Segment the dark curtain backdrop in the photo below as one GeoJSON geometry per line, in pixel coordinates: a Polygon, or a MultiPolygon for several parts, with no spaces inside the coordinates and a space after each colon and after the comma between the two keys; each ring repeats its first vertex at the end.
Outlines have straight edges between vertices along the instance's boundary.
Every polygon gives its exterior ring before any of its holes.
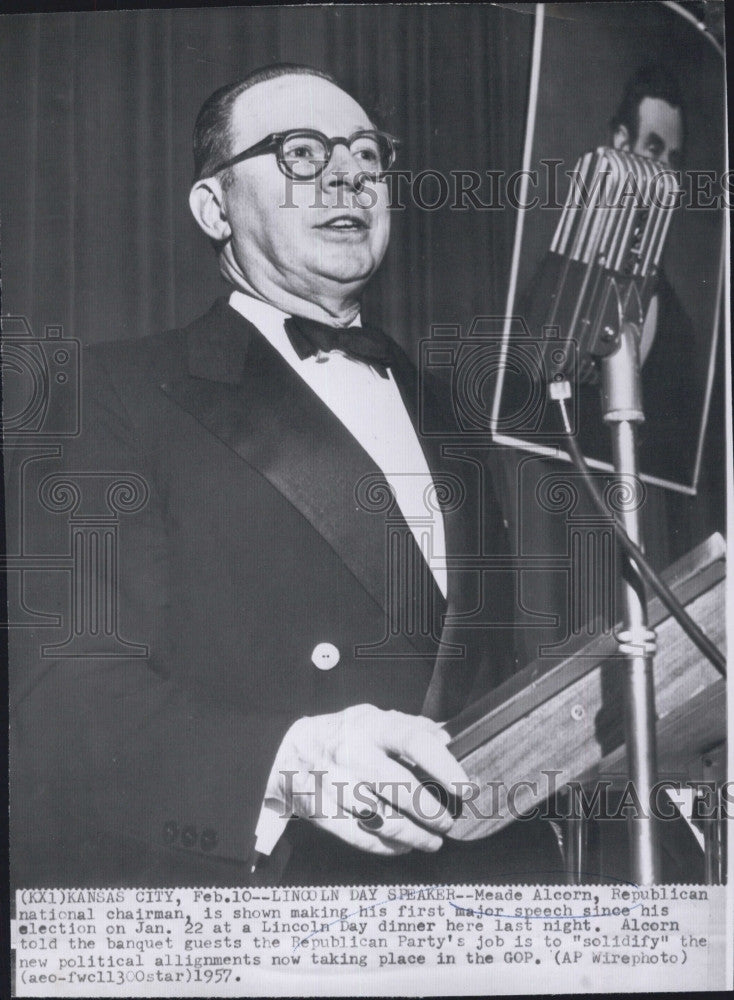
{"type": "MultiPolygon", "coordinates": [[[[414,170],[515,169],[521,161],[533,20],[531,7],[518,12],[489,6],[383,6],[352,7],[238,8],[4,17],[0,26],[0,71],[2,86],[2,312],[27,316],[37,335],[46,324],[63,324],[65,334],[86,342],[140,335],[191,320],[224,291],[212,252],[190,217],[187,200],[191,176],[191,129],[200,104],[215,88],[261,65],[280,60],[303,62],[332,71],[385,128],[403,140],[398,167],[414,170]]],[[[509,211],[424,211],[409,205],[393,217],[393,239],[380,276],[370,290],[364,311],[413,352],[432,322],[469,322],[473,315],[503,309],[516,213],[509,211]]],[[[435,198],[435,189],[426,181],[424,197],[435,198]]]]}

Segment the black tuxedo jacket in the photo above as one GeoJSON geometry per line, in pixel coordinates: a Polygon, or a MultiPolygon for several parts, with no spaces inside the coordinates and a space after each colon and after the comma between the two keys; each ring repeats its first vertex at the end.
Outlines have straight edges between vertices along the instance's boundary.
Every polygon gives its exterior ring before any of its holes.
{"type": "MultiPolygon", "coordinates": [[[[414,550],[400,512],[379,487],[381,472],[338,420],[249,323],[222,300],[189,327],[130,342],[101,344],[85,352],[81,389],[82,433],[55,454],[26,463],[10,496],[20,498],[32,548],[40,553],[68,554],[75,526],[89,533],[96,503],[112,482],[131,478],[147,496],[141,509],[128,513],[117,503],[115,557],[87,556],[82,594],[67,566],[26,575],[24,600],[32,611],[57,616],[60,626],[19,630],[12,653],[13,867],[17,885],[243,884],[264,788],[281,737],[297,717],[337,711],[362,702],[445,720],[511,670],[511,587],[501,573],[450,568],[447,607],[414,550]],[[105,572],[116,594],[109,650],[95,625],[105,572]],[[388,568],[393,553],[411,565],[409,593],[396,603],[388,568]],[[48,503],[53,475],[75,482],[82,498],[74,507],[48,503]],[[320,642],[338,649],[340,662],[331,670],[318,669],[311,658],[320,642]],[[63,656],[63,644],[75,628],[74,656],[63,656]],[[137,655],[121,655],[120,639],[137,655]]],[[[501,518],[478,450],[444,447],[439,435],[421,438],[443,502],[448,552],[453,559],[502,551],[501,518]]],[[[429,414],[435,430],[444,418],[439,404],[399,350],[393,373],[411,415],[429,414]]],[[[325,853],[317,878],[336,881],[335,838],[308,831],[299,852],[325,853]]],[[[274,856],[271,879],[282,878],[288,847],[285,841],[274,856]]]]}

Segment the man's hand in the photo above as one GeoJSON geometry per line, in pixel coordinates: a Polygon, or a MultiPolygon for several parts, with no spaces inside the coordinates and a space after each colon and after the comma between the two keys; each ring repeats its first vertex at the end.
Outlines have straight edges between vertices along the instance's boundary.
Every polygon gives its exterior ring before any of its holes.
{"type": "Polygon", "coordinates": [[[395,711],[383,711],[365,703],[333,714],[301,718],[289,729],[277,754],[265,800],[277,799],[295,815],[309,820],[361,850],[384,855],[399,855],[412,849],[435,851],[442,845],[442,838],[454,824],[450,811],[424,786],[410,767],[425,773],[458,799],[468,780],[464,770],[446,748],[450,735],[432,720],[395,711]]]}

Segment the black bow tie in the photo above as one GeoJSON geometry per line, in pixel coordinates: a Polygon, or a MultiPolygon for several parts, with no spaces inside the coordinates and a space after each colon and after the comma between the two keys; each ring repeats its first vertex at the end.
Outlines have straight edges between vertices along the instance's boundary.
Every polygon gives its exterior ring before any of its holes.
{"type": "Polygon", "coordinates": [[[315,354],[320,351],[328,353],[333,350],[339,350],[346,355],[367,363],[374,367],[383,378],[388,378],[387,369],[393,360],[390,341],[386,334],[378,328],[369,326],[341,328],[331,327],[318,321],[302,317],[289,317],[284,324],[285,330],[293,347],[302,360],[315,354]]]}

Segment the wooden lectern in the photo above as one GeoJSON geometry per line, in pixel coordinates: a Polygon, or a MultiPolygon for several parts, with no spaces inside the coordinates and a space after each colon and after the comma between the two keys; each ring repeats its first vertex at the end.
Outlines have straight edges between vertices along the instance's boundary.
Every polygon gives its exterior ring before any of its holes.
{"type": "MultiPolygon", "coordinates": [[[[518,783],[514,797],[514,816],[542,803],[548,794],[549,782],[542,772],[557,772],[551,777],[559,791],[567,781],[592,782],[601,778],[626,775],[623,723],[623,676],[625,657],[620,654],[613,632],[585,639],[581,635],[572,654],[538,659],[446,724],[452,738],[449,747],[480,791],[471,808],[466,805],[449,836],[469,841],[495,832],[514,820],[507,803],[507,790],[518,783]]],[[[720,749],[726,739],[726,682],[685,634],[656,597],[649,602],[649,623],[657,632],[657,652],[654,663],[659,777],[683,781],[707,778],[702,762],[725,761],[720,749]]],[[[725,541],[716,533],[662,573],[680,601],[721,650],[725,643],[725,541]]],[[[722,782],[726,774],[715,775],[722,782]]]]}

